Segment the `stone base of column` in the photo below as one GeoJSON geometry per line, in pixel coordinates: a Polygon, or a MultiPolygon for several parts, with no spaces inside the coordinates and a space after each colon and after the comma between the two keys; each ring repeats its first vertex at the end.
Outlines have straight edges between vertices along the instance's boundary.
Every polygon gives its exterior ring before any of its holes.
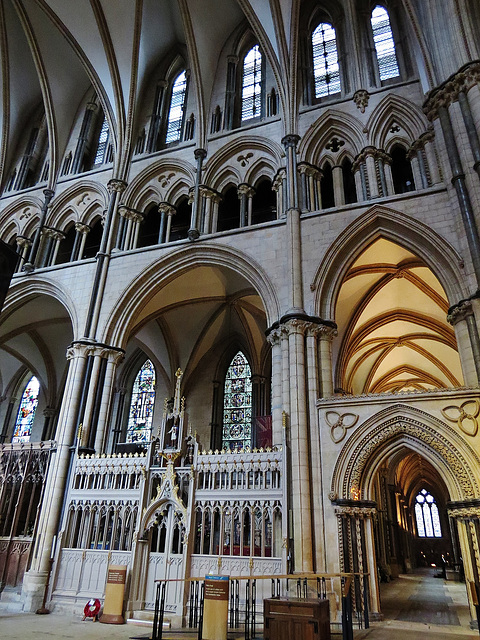
{"type": "Polygon", "coordinates": [[[194,241],[198,239],[200,237],[200,233],[197,229],[193,229],[193,228],[188,231],[188,238],[190,241],[194,241]]]}
{"type": "Polygon", "coordinates": [[[46,572],[41,572],[29,571],[24,575],[21,595],[23,600],[23,608],[24,612],[35,613],[42,605],[48,573],[46,572]]]}

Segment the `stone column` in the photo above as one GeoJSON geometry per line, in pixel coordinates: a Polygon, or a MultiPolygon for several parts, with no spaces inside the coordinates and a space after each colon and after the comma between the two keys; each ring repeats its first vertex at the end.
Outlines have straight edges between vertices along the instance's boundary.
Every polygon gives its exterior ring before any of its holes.
{"type": "Polygon", "coordinates": [[[94,409],[96,395],[96,391],[100,372],[101,359],[99,347],[92,347],[91,355],[93,356],[93,365],[88,383],[88,390],[86,394],[86,402],[82,420],[83,427],[81,437],[80,447],[84,448],[88,448],[88,444],[90,439],[90,433],[92,426],[92,416],[94,409]]]}
{"type": "Polygon", "coordinates": [[[5,414],[2,429],[0,436],[0,444],[4,443],[7,437],[11,421],[14,406],[19,402],[19,398],[13,396],[9,399],[5,414]]]}
{"type": "Polygon", "coordinates": [[[84,224],[80,222],[76,222],[75,227],[76,235],[70,258],[70,261],[80,260],[82,259],[86,241],[87,234],[89,233],[91,229],[89,225],[84,224]]]}
{"type": "Polygon", "coordinates": [[[150,117],[146,146],[146,153],[151,153],[157,150],[157,140],[160,133],[161,122],[162,114],[165,108],[167,82],[164,79],[157,82],[156,92],[152,115],[150,117]]]}
{"type": "Polygon", "coordinates": [[[376,168],[376,164],[375,159],[377,150],[373,147],[366,147],[363,151],[365,158],[365,162],[368,181],[370,195],[370,199],[379,197],[379,187],[377,177],[376,168]]]}
{"type": "Polygon", "coordinates": [[[103,453],[105,442],[105,436],[107,424],[110,412],[110,408],[114,391],[114,379],[117,366],[123,361],[125,352],[121,349],[115,348],[107,348],[101,350],[101,356],[107,359],[107,363],[101,396],[97,422],[97,426],[94,449],[95,448],[96,453],[103,453]]]}
{"type": "Polygon", "coordinates": [[[176,213],[176,208],[166,202],[159,203],[158,209],[162,216],[162,220],[165,216],[167,222],[166,223],[165,237],[163,241],[166,243],[168,243],[170,239],[170,235],[171,229],[172,218],[176,213]]]}
{"type": "Polygon", "coordinates": [[[44,424],[41,440],[43,441],[53,439],[54,434],[52,432],[51,422],[57,413],[55,408],[50,407],[46,407],[43,411],[43,415],[45,419],[44,424]]]}
{"type": "Polygon", "coordinates": [[[421,173],[419,160],[418,157],[418,147],[415,143],[409,150],[407,154],[407,157],[410,161],[416,189],[419,189],[425,186],[423,177],[421,173]]]}
{"type": "Polygon", "coordinates": [[[440,184],[442,180],[439,169],[438,161],[435,149],[433,128],[422,135],[421,138],[423,142],[427,160],[430,179],[432,185],[440,184]]]}
{"type": "Polygon", "coordinates": [[[392,162],[391,156],[385,153],[383,156],[383,164],[385,179],[386,191],[386,195],[391,196],[389,195],[394,195],[395,191],[392,172],[391,166],[392,162]]]}
{"type": "Polygon", "coordinates": [[[24,611],[35,612],[42,603],[45,584],[50,565],[50,558],[53,538],[57,533],[61,511],[66,490],[66,486],[71,456],[70,448],[74,444],[78,406],[84,381],[84,375],[87,357],[90,345],[77,342],[71,345],[67,351],[69,366],[58,423],[56,438],[57,442],[56,454],[52,457],[48,472],[38,525],[38,531],[43,532],[36,539],[32,555],[31,567],[24,577],[22,590],[24,598],[24,611]]]}
{"type": "Polygon", "coordinates": [[[18,248],[18,252],[20,255],[18,263],[16,268],[16,272],[20,272],[22,269],[27,255],[30,247],[31,247],[32,243],[30,239],[23,236],[16,236],[16,243],[18,248]]]}
{"type": "Polygon", "coordinates": [[[294,567],[296,572],[313,572],[312,525],[312,519],[310,499],[311,487],[306,401],[305,354],[305,333],[310,325],[302,320],[293,319],[286,322],[286,328],[288,332],[289,359],[290,365],[289,373],[290,389],[290,428],[291,450],[291,488],[293,520],[294,556],[294,567]]]}
{"type": "Polygon", "coordinates": [[[200,233],[198,228],[199,224],[200,189],[203,161],[207,154],[206,150],[202,148],[195,149],[194,155],[197,162],[195,187],[194,190],[194,197],[192,206],[191,225],[187,235],[191,241],[198,239],[200,233]]]}
{"type": "Polygon", "coordinates": [[[314,551],[314,563],[313,567],[316,572],[326,572],[325,543],[325,530],[323,496],[323,487],[322,464],[320,442],[316,404],[320,394],[318,371],[318,358],[317,341],[322,332],[322,328],[312,323],[308,323],[306,333],[306,340],[308,387],[308,398],[310,433],[311,471],[312,501],[312,523],[313,539],[312,544],[314,551]]]}
{"type": "Polygon", "coordinates": [[[303,286],[302,279],[301,246],[300,212],[298,205],[297,172],[296,153],[296,146],[299,140],[299,136],[295,135],[288,135],[281,140],[285,147],[287,165],[286,172],[287,194],[287,231],[288,261],[290,285],[290,311],[295,313],[299,311],[303,312],[303,286]]]}
{"type": "Polygon", "coordinates": [[[90,338],[95,336],[97,328],[99,314],[103,299],[103,295],[108,269],[114,229],[115,225],[114,223],[118,206],[119,197],[126,187],[127,183],[121,180],[115,179],[111,179],[107,185],[110,195],[109,205],[106,213],[104,229],[99,253],[97,255],[97,263],[84,332],[85,337],[90,338]]]}
{"type": "Polygon", "coordinates": [[[334,199],[336,208],[345,204],[345,197],[343,181],[343,173],[341,165],[334,165],[332,169],[333,184],[334,192],[334,199]]]}
{"type": "Polygon", "coordinates": [[[95,102],[87,102],[78,140],[77,141],[70,172],[72,174],[80,173],[83,169],[83,163],[85,155],[86,154],[90,136],[91,127],[95,112],[98,108],[95,102]]]}
{"type": "Polygon", "coordinates": [[[279,328],[275,328],[268,334],[267,339],[271,346],[272,354],[272,395],[271,400],[272,422],[272,442],[273,446],[281,446],[283,443],[283,433],[282,418],[283,404],[282,399],[283,395],[282,391],[283,365],[281,339],[281,332],[279,328]]]}
{"type": "Polygon", "coordinates": [[[39,224],[33,241],[28,259],[23,266],[23,270],[27,273],[31,273],[34,269],[41,238],[45,224],[49,205],[54,195],[54,191],[48,189],[43,190],[44,196],[44,201],[41,208],[39,224]]]}
{"type": "Polygon", "coordinates": [[[237,188],[237,192],[240,203],[240,220],[239,224],[240,228],[251,225],[252,209],[252,201],[255,190],[249,185],[245,183],[241,183],[237,188]]]}
{"type": "Polygon", "coordinates": [[[445,146],[452,175],[452,183],[455,189],[472,261],[477,282],[477,292],[480,288],[480,237],[468,189],[457,143],[457,133],[453,127],[449,112],[449,108],[454,100],[458,98],[457,85],[452,82],[449,82],[432,93],[424,106],[424,110],[430,120],[439,119],[445,142],[445,146]]]}
{"type": "Polygon", "coordinates": [[[285,207],[284,190],[284,186],[286,178],[286,174],[285,169],[280,169],[277,173],[273,181],[272,186],[272,190],[276,191],[277,197],[277,219],[285,217],[286,213],[285,207]]]}
{"type": "MultiPolygon", "coordinates": [[[[480,338],[474,314],[471,300],[464,300],[450,308],[449,313],[447,317],[447,321],[458,329],[457,325],[462,322],[465,322],[467,329],[469,342],[473,359],[473,363],[468,363],[462,348],[460,353],[462,366],[466,384],[474,384],[480,382],[480,338]],[[470,371],[473,367],[476,375],[476,381],[471,380],[471,376],[470,371]]],[[[460,340],[458,340],[459,346],[461,346],[460,340]]]]}
{"type": "Polygon", "coordinates": [[[322,325],[320,335],[319,348],[320,370],[320,397],[331,397],[334,393],[333,371],[332,354],[332,340],[337,334],[336,326],[332,322],[332,326],[322,325]]]}

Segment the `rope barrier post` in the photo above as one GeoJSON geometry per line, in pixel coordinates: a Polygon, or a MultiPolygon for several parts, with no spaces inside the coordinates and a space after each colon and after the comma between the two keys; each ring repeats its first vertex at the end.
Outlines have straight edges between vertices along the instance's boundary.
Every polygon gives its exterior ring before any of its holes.
{"type": "Polygon", "coordinates": [[[155,605],[153,623],[152,636],[152,640],[158,640],[157,635],[157,628],[159,611],[160,601],[160,582],[156,583],[155,598],[155,605]]]}
{"type": "Polygon", "coordinates": [[[203,620],[204,598],[204,582],[202,582],[200,587],[199,608],[198,632],[198,637],[197,635],[198,640],[202,640],[203,630],[203,620]]]}
{"type": "Polygon", "coordinates": [[[351,576],[346,579],[342,577],[342,640],[353,640],[353,629],[352,608],[351,591],[350,593],[351,581],[351,576]]]}

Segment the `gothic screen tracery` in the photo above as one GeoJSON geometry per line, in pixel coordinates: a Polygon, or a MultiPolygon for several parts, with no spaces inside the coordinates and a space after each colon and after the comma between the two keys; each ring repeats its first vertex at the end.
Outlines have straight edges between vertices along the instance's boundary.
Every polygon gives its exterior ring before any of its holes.
{"type": "Polygon", "coordinates": [[[39,391],[40,387],[38,379],[33,375],[27,385],[22,396],[13,435],[12,442],[28,442],[30,439],[31,431],[38,402],[39,391]]]}
{"type": "Polygon", "coordinates": [[[148,359],[142,366],[137,375],[134,382],[130,406],[126,440],[128,442],[149,442],[151,438],[152,425],[155,396],[155,386],[156,378],[154,364],[148,359]]]}
{"type": "Polygon", "coordinates": [[[238,352],[233,359],[229,367],[225,378],[223,422],[223,432],[222,449],[239,450],[251,445],[252,431],[252,393],[251,370],[247,360],[242,352],[238,352]]]}

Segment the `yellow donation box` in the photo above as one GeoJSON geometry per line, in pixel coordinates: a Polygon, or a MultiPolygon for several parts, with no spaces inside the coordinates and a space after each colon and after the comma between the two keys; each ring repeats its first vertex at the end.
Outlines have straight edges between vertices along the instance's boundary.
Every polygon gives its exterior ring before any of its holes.
{"type": "Polygon", "coordinates": [[[227,640],[228,614],[229,584],[229,576],[222,576],[206,575],[205,580],[204,603],[203,623],[202,640],[227,640]]]}
{"type": "Polygon", "coordinates": [[[119,624],[124,624],[123,611],[123,605],[127,566],[123,565],[110,565],[108,568],[106,589],[105,592],[105,598],[102,616],[100,618],[100,623],[119,624]]]}

